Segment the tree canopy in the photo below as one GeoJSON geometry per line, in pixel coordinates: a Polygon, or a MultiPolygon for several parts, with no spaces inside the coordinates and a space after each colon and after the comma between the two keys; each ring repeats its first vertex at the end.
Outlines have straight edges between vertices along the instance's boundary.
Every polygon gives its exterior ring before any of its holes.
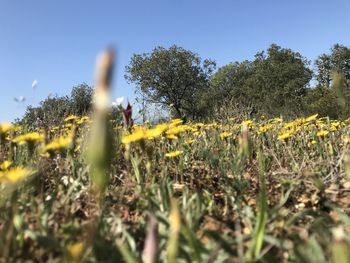
{"type": "Polygon", "coordinates": [[[154,103],[161,104],[169,108],[173,116],[181,118],[196,118],[200,116],[202,111],[198,106],[198,101],[203,91],[209,88],[209,79],[215,67],[215,62],[208,59],[202,61],[200,57],[196,54],[175,45],[167,49],[162,47],[157,47],[150,53],[138,54],[134,54],[126,68],[125,78],[131,83],[135,83],[137,90],[141,92],[145,97],[147,101],[154,103]]]}

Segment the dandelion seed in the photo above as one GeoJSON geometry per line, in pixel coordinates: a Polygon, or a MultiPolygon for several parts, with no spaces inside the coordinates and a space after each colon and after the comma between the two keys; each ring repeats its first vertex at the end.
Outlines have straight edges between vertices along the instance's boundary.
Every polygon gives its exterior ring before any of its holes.
{"type": "Polygon", "coordinates": [[[35,80],[31,83],[33,84],[31,85],[33,90],[35,90],[37,88],[38,82],[39,81],[35,80]]]}

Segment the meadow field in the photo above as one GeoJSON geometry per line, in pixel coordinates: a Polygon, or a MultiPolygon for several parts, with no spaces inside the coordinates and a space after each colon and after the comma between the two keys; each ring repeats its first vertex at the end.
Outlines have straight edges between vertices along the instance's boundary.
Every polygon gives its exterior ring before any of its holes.
{"type": "Polygon", "coordinates": [[[0,215],[0,253],[4,262],[223,262],[350,262],[349,216],[350,196],[350,120],[339,121],[315,115],[286,122],[283,118],[243,120],[233,117],[219,123],[184,123],[179,119],[153,125],[149,124],[124,126],[111,119],[103,125],[98,115],[90,116],[67,116],[60,126],[29,131],[24,127],[2,123],[0,127],[1,148],[0,153],[1,210],[0,215]]]}

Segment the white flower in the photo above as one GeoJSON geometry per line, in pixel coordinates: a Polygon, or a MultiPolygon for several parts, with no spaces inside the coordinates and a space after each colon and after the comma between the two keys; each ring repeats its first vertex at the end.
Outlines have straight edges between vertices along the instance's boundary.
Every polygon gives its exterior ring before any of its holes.
{"type": "Polygon", "coordinates": [[[112,102],[112,106],[115,107],[117,107],[121,105],[124,100],[124,97],[120,97],[118,98],[114,101],[112,102]]]}

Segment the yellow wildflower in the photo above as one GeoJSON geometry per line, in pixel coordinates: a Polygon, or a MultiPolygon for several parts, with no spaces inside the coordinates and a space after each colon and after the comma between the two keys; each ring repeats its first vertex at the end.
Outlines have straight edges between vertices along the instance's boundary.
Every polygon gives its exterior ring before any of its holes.
{"type": "Polygon", "coordinates": [[[281,133],[278,137],[278,140],[284,140],[290,137],[291,135],[291,133],[287,132],[282,134],[281,133]]]}
{"type": "Polygon", "coordinates": [[[280,118],[274,118],[269,121],[272,123],[278,123],[282,122],[282,119],[280,118]]]}
{"type": "Polygon", "coordinates": [[[193,139],[188,139],[186,140],[185,141],[186,146],[187,145],[191,145],[194,141],[193,139]]]}
{"type": "Polygon", "coordinates": [[[146,130],[145,131],[145,137],[150,138],[155,138],[160,136],[168,127],[166,124],[160,124],[158,125],[154,128],[146,130]]]}
{"type": "Polygon", "coordinates": [[[192,129],[187,125],[182,125],[178,126],[171,128],[167,131],[166,132],[167,135],[173,134],[173,135],[192,129]]]}
{"type": "Polygon", "coordinates": [[[33,170],[26,168],[21,168],[17,167],[6,171],[0,172],[0,182],[14,184],[21,181],[26,178],[32,175],[34,172],[33,170]]]}
{"type": "Polygon", "coordinates": [[[76,122],[78,125],[82,124],[83,123],[91,121],[90,120],[89,116],[84,116],[76,122]]]}
{"type": "Polygon", "coordinates": [[[245,120],[244,122],[243,120],[241,124],[246,126],[249,127],[253,125],[253,121],[251,120],[245,120]]]}
{"type": "Polygon", "coordinates": [[[79,242],[77,243],[71,244],[67,246],[67,250],[70,258],[71,260],[71,262],[80,262],[82,255],[84,251],[84,244],[83,242],[79,242]]]}
{"type": "Polygon", "coordinates": [[[203,127],[204,125],[204,123],[196,123],[195,126],[198,127],[203,127]]]}
{"type": "Polygon", "coordinates": [[[12,124],[8,123],[1,123],[0,126],[0,134],[4,134],[8,132],[14,128],[14,126],[12,124]]]}
{"type": "Polygon", "coordinates": [[[165,154],[166,157],[171,157],[169,158],[175,157],[182,154],[184,152],[182,151],[179,150],[171,152],[165,154]]]}
{"type": "Polygon", "coordinates": [[[43,152],[47,152],[60,151],[69,148],[72,143],[72,137],[70,136],[66,136],[68,137],[62,137],[55,139],[43,147],[43,152]]]}
{"type": "Polygon", "coordinates": [[[1,164],[0,165],[0,170],[6,170],[11,166],[12,162],[7,160],[6,160],[1,164]]]}
{"type": "Polygon", "coordinates": [[[318,134],[315,134],[319,137],[323,137],[329,133],[329,132],[325,130],[322,130],[316,133],[318,134]]]}
{"type": "Polygon", "coordinates": [[[224,132],[220,134],[221,139],[227,138],[232,136],[234,134],[230,132],[224,132]]]}
{"type": "Polygon", "coordinates": [[[64,119],[64,122],[72,121],[73,119],[73,121],[77,119],[78,117],[74,115],[71,115],[67,117],[64,119]]]}
{"type": "Polygon", "coordinates": [[[168,135],[165,137],[171,140],[179,139],[178,138],[176,135],[172,134],[168,135]]]}
{"type": "MultiPolygon", "coordinates": [[[[130,134],[129,135],[125,135],[122,139],[122,143],[127,144],[138,141],[142,140],[146,138],[147,138],[146,135],[145,129],[140,127],[136,127],[134,131],[130,134]]],[[[148,137],[150,137],[149,135],[148,137]]]]}
{"type": "Polygon", "coordinates": [[[272,124],[268,124],[263,126],[262,125],[259,129],[259,132],[262,133],[264,133],[273,128],[273,125],[272,124]]]}
{"type": "Polygon", "coordinates": [[[40,133],[36,132],[31,132],[33,133],[29,133],[22,135],[21,135],[13,139],[12,141],[17,144],[21,145],[27,143],[31,143],[40,142],[44,140],[44,135],[40,133]]]}
{"type": "Polygon", "coordinates": [[[318,114],[314,114],[316,115],[312,115],[306,118],[305,121],[308,122],[315,120],[317,118],[318,114]]]}
{"type": "Polygon", "coordinates": [[[173,119],[175,120],[171,120],[169,124],[169,127],[172,128],[182,123],[184,121],[180,119],[173,119]]]}

